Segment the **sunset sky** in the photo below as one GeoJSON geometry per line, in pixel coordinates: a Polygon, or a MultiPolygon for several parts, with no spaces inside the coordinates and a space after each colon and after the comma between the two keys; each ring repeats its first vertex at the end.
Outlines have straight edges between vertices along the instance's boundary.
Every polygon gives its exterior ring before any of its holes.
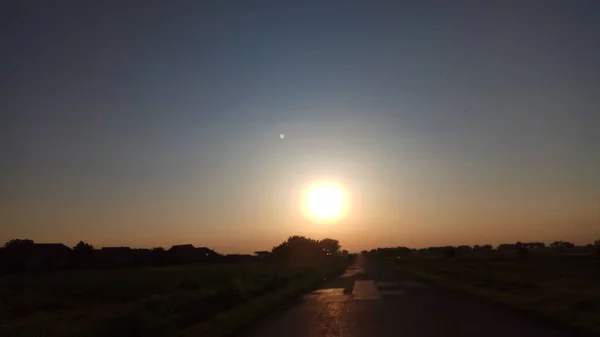
{"type": "Polygon", "coordinates": [[[293,234],[336,238],[350,251],[386,246],[426,246],[560,240],[588,243],[600,237],[600,1],[88,1],[14,2],[0,6],[0,242],[17,237],[72,245],[81,239],[96,246],[164,247],[184,243],[210,247],[225,254],[269,249],[293,234]],[[302,193],[315,181],[343,186],[347,211],[339,222],[317,224],[302,212],[302,193]]]}

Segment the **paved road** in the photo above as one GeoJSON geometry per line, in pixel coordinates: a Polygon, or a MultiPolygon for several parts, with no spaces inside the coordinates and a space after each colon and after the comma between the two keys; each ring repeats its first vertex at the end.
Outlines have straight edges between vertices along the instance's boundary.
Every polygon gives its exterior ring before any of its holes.
{"type": "Polygon", "coordinates": [[[530,337],[534,336],[553,337],[564,337],[569,335],[519,316],[518,314],[488,302],[422,283],[405,274],[368,263],[363,257],[359,257],[356,265],[352,266],[340,277],[327,283],[320,289],[306,295],[294,305],[265,319],[247,332],[244,336],[249,337],[381,337],[385,336],[426,337],[434,336],[479,337],[530,337]]]}

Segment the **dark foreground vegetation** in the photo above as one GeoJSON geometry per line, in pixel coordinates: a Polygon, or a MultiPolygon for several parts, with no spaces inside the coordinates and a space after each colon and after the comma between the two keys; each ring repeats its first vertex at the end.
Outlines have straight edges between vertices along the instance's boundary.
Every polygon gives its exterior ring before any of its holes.
{"type": "Polygon", "coordinates": [[[319,241],[296,236],[289,239],[269,252],[260,252],[255,258],[235,261],[219,260],[208,263],[179,264],[132,268],[73,270],[42,272],[13,272],[0,275],[0,336],[7,336],[221,336],[230,334],[240,327],[251,322],[291,297],[309,288],[325,278],[342,272],[349,263],[348,257],[340,252],[339,242],[328,239],[319,241]]]}
{"type": "Polygon", "coordinates": [[[518,244],[501,246],[500,249],[481,249],[449,247],[441,247],[422,250],[412,250],[401,247],[377,249],[362,253],[373,258],[382,260],[401,270],[436,283],[498,302],[584,333],[595,335],[600,334],[600,259],[597,255],[597,245],[576,246],[568,243],[564,245],[558,242],[550,246],[518,244]]]}

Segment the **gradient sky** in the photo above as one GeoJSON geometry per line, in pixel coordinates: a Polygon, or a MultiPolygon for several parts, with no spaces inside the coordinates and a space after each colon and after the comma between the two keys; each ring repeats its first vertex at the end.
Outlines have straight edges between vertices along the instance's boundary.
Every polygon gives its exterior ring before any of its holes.
{"type": "Polygon", "coordinates": [[[292,234],[338,238],[347,250],[403,245],[414,247],[451,244],[497,244],[502,242],[568,240],[583,244],[600,238],[600,2],[596,1],[101,1],[3,2],[0,15],[0,241],[18,238],[70,244],[83,240],[96,246],[119,245],[147,247],[189,243],[227,253],[269,249],[292,234]],[[314,225],[300,213],[299,194],[310,181],[340,182],[348,192],[350,212],[339,224],[314,225]]]}

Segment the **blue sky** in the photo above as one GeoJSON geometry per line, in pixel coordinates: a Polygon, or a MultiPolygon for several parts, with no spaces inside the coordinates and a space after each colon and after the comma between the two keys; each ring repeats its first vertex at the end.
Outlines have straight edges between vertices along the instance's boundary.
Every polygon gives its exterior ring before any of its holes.
{"type": "Polygon", "coordinates": [[[119,2],[85,4],[65,1],[46,5],[3,4],[0,63],[2,96],[0,164],[2,241],[17,237],[72,243],[82,239],[97,245],[166,246],[184,241],[228,252],[243,252],[272,247],[289,235],[337,236],[347,248],[360,249],[381,245],[484,244],[506,241],[567,239],[581,242],[600,236],[600,101],[600,4],[594,1],[474,1],[354,2],[237,1],[119,2]],[[318,227],[297,214],[299,190],[311,180],[341,182],[348,191],[354,211],[340,224],[318,227]]]}

